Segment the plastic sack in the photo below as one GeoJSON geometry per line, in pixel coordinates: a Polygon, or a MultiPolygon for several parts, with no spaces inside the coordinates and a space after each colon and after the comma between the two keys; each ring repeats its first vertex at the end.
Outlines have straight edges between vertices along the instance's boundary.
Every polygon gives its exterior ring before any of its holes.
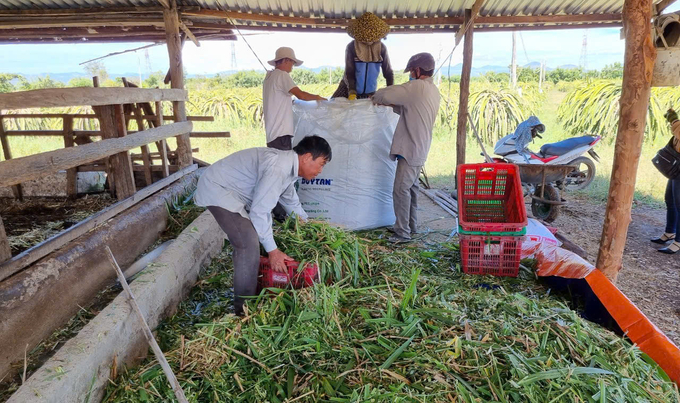
{"type": "Polygon", "coordinates": [[[333,159],[325,167],[320,176],[310,181],[301,178],[297,192],[303,208],[312,219],[323,220],[353,230],[374,228],[393,224],[395,220],[392,201],[392,191],[397,162],[390,159],[389,153],[398,117],[390,107],[372,105],[370,99],[351,101],[344,99],[337,99],[326,102],[313,102],[295,101],[293,105],[295,124],[294,145],[307,135],[318,135],[327,140],[332,148],[333,159]]]}
{"type": "Polygon", "coordinates": [[[561,246],[561,243],[547,227],[538,221],[534,219],[528,219],[526,230],[526,239],[532,241],[542,243],[546,243],[557,246],[561,246]]]}
{"type": "Polygon", "coordinates": [[[521,258],[535,257],[538,264],[537,275],[543,277],[552,276],[556,276],[565,278],[580,279],[584,278],[593,271],[596,270],[594,266],[576,254],[549,243],[533,241],[525,238],[525,240],[522,244],[521,258]]]}

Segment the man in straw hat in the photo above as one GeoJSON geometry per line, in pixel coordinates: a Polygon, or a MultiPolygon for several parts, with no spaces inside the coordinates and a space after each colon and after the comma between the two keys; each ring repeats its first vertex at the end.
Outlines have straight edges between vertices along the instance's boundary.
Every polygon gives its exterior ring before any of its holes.
{"type": "Polygon", "coordinates": [[[267,62],[276,68],[267,72],[263,85],[263,107],[267,146],[282,150],[291,150],[294,128],[291,95],[295,96],[299,99],[307,101],[327,99],[320,96],[308,93],[298,88],[290,76],[293,66],[301,66],[303,62],[295,57],[293,49],[286,47],[280,47],[277,51],[273,60],[267,62]]]}
{"type": "Polygon", "coordinates": [[[332,98],[343,97],[353,100],[359,98],[369,98],[377,89],[377,81],[381,68],[388,87],[393,84],[394,78],[386,47],[381,41],[388,34],[390,29],[386,22],[369,12],[365,12],[361,17],[351,21],[347,28],[347,32],[354,40],[347,45],[345,52],[345,74],[332,98]]]}
{"type": "MultiPolygon", "coordinates": [[[[267,147],[283,150],[291,150],[294,131],[294,122],[291,95],[295,96],[299,99],[307,101],[327,99],[320,96],[308,93],[296,86],[289,74],[295,66],[303,65],[303,61],[297,59],[293,50],[288,47],[279,47],[273,60],[267,62],[276,69],[267,72],[263,85],[263,109],[267,147]]],[[[273,211],[274,218],[280,221],[284,220],[287,215],[283,206],[278,202],[273,211]]]]}
{"type": "Polygon", "coordinates": [[[410,241],[411,235],[417,232],[417,212],[418,180],[421,169],[425,162],[431,145],[433,126],[439,110],[440,94],[432,78],[435,68],[434,57],[428,53],[419,53],[410,58],[404,71],[410,73],[410,81],[401,85],[396,85],[379,90],[372,97],[373,103],[392,106],[400,116],[395,132],[389,156],[398,161],[393,190],[393,202],[396,219],[393,229],[395,234],[389,240],[393,242],[403,242],[410,241]]]}

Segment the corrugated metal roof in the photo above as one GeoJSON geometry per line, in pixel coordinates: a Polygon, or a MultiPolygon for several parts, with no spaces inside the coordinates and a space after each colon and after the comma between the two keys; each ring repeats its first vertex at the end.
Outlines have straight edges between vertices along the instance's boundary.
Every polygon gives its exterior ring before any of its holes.
{"type": "MultiPolygon", "coordinates": [[[[465,9],[472,7],[474,0],[426,0],[422,1],[402,0],[358,0],[352,1],[312,0],[184,0],[177,2],[183,6],[199,6],[205,9],[306,17],[345,18],[352,18],[368,11],[385,18],[404,17],[462,16],[465,9]]],[[[482,7],[480,16],[501,16],[610,13],[621,13],[624,0],[487,0],[482,7]]],[[[104,7],[108,8],[125,7],[157,7],[160,3],[156,0],[0,0],[0,9],[54,9],[104,7]]]]}

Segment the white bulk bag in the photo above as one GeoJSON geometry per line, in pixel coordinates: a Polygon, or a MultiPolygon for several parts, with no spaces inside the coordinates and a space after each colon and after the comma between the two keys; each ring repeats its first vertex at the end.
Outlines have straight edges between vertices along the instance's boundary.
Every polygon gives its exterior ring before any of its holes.
{"type": "Polygon", "coordinates": [[[392,201],[392,191],[397,162],[390,159],[389,153],[398,117],[390,107],[372,105],[370,99],[350,101],[343,98],[325,102],[294,101],[293,109],[295,116],[295,132],[293,144],[297,144],[304,136],[317,135],[327,140],[332,148],[332,161],[326,165],[321,175],[312,181],[300,180],[298,193],[302,206],[310,218],[322,220],[353,230],[374,228],[393,224],[395,219],[392,201]]]}

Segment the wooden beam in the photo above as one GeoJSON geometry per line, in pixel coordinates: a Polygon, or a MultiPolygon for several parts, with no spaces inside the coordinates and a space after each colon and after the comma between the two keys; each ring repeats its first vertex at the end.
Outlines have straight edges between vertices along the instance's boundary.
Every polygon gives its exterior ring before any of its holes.
{"type": "Polygon", "coordinates": [[[151,185],[142,189],[127,199],[118,202],[93,215],[62,232],[21,253],[8,261],[0,264],[0,281],[1,281],[18,272],[40,259],[109,220],[120,213],[126,210],[171,184],[187,174],[191,173],[197,169],[196,164],[179,171],[168,177],[158,181],[151,185]]]}
{"type": "Polygon", "coordinates": [[[185,23],[180,21],[180,27],[181,29],[185,34],[196,46],[196,47],[200,47],[200,43],[194,35],[189,29],[186,25],[185,23]]]}
{"type": "Polygon", "coordinates": [[[108,139],[67,149],[61,149],[0,162],[0,186],[8,186],[34,179],[44,175],[102,159],[108,156],[170,137],[191,132],[192,122],[179,122],[129,135],[125,137],[108,139]]]}
{"type": "Polygon", "coordinates": [[[661,1],[655,5],[655,10],[657,15],[658,15],[662,14],[664,10],[677,1],[675,0],[663,0],[661,1]]]}
{"type": "MultiPolygon", "coordinates": [[[[59,137],[63,136],[63,130],[13,130],[11,131],[6,131],[5,134],[8,137],[12,136],[21,137],[59,137]]],[[[188,135],[193,138],[222,138],[231,137],[229,132],[193,132],[188,135]]],[[[102,131],[73,131],[73,135],[78,138],[87,137],[102,137],[102,131]]],[[[139,131],[130,131],[128,133],[136,133],[139,131]]]]}
{"type": "MultiPolygon", "coordinates": [[[[121,150],[120,152],[109,154],[109,162],[111,170],[110,174],[113,178],[113,182],[115,189],[115,194],[118,199],[123,199],[128,197],[135,193],[136,189],[132,170],[131,161],[129,157],[128,150],[121,150]]],[[[98,106],[94,108],[98,115],[103,138],[102,142],[111,139],[117,139],[127,137],[126,124],[122,110],[122,105],[108,105],[104,106],[98,106]]]]}
{"type": "MultiPolygon", "coordinates": [[[[98,15],[107,14],[111,15],[118,14],[123,14],[146,13],[156,12],[160,13],[163,9],[160,7],[119,7],[115,8],[101,7],[96,7],[92,8],[73,8],[51,9],[0,9],[0,16],[48,16],[71,15],[98,15]]],[[[193,7],[194,11],[199,9],[197,7],[193,7]]]]}
{"type": "MultiPolygon", "coordinates": [[[[34,114],[10,114],[4,115],[4,119],[27,118],[65,118],[69,117],[73,118],[92,119],[96,119],[99,117],[95,114],[74,114],[56,113],[52,114],[48,113],[38,113],[34,114]]],[[[199,121],[214,122],[214,116],[187,116],[187,120],[192,121],[199,121]]],[[[156,115],[142,115],[142,119],[155,119],[156,115]]],[[[174,116],[171,115],[163,116],[164,120],[174,121],[174,116]]],[[[126,118],[136,118],[136,115],[132,114],[126,114],[126,118]]]]}
{"type": "Polygon", "coordinates": [[[471,9],[471,16],[469,20],[466,18],[465,23],[461,26],[456,34],[455,39],[455,44],[458,45],[468,29],[468,27],[472,27],[474,23],[475,18],[478,16],[482,6],[485,0],[476,0],[471,9]]]}
{"type": "Polygon", "coordinates": [[[104,18],[100,19],[74,18],[62,18],[56,17],[44,19],[33,19],[24,17],[20,20],[14,20],[0,19],[0,30],[19,29],[28,27],[33,29],[40,28],[71,27],[134,27],[147,26],[162,27],[165,21],[159,18],[142,18],[138,17],[132,18],[104,18]]]}
{"type": "MultiPolygon", "coordinates": [[[[471,23],[465,34],[463,56],[463,63],[461,75],[459,101],[457,125],[456,160],[456,166],[466,163],[465,162],[467,123],[468,105],[470,90],[470,81],[473,50],[473,38],[474,28],[471,23]]],[[[472,21],[472,10],[468,9],[465,12],[466,21],[472,21]]]]}
{"type": "MultiPolygon", "coordinates": [[[[11,151],[7,135],[4,129],[3,115],[0,113],[0,144],[2,148],[3,152],[4,159],[7,161],[12,159],[11,151]]],[[[14,197],[18,200],[23,201],[23,191],[21,183],[12,186],[12,190],[14,197]]],[[[1,108],[0,112],[2,112],[1,108]]]]}
{"type": "MultiPolygon", "coordinates": [[[[163,11],[164,21],[165,19],[166,40],[169,57],[169,63],[171,79],[171,88],[176,89],[184,89],[184,78],[181,41],[179,32],[180,28],[180,24],[179,17],[175,0],[169,0],[171,8],[163,11]]],[[[177,145],[176,153],[178,157],[178,164],[181,168],[192,164],[192,156],[189,132],[187,134],[176,137],[177,145]]],[[[178,100],[173,102],[173,113],[176,122],[181,122],[186,121],[186,108],[184,100],[178,100]]]]}
{"type": "Polygon", "coordinates": [[[631,211],[635,188],[636,176],[644,134],[651,90],[652,72],[656,57],[656,50],[652,41],[650,25],[652,10],[652,0],[625,0],[623,8],[625,40],[625,46],[623,76],[618,127],[608,198],[596,267],[614,283],[621,268],[628,229],[631,219],[631,211]]]}
{"type": "Polygon", "coordinates": [[[3,221],[1,216],[0,219],[0,263],[4,262],[12,258],[11,249],[9,243],[4,227],[3,221]]]}
{"type": "MultiPolygon", "coordinates": [[[[69,168],[66,175],[67,181],[67,188],[66,192],[68,198],[73,199],[77,197],[77,168],[69,168]]],[[[63,119],[63,131],[64,143],[66,148],[73,147],[75,146],[73,130],[73,118],[67,117],[63,119]]]]}
{"type": "Polygon", "coordinates": [[[82,87],[74,88],[41,89],[0,94],[0,110],[13,109],[59,107],[86,105],[94,106],[163,101],[183,101],[187,99],[187,91],[180,89],[153,89],[131,88],[93,88],[82,87]]]}
{"type": "MultiPolygon", "coordinates": [[[[171,68],[169,67],[165,77],[164,78],[164,84],[170,84],[171,80],[171,68]]],[[[181,43],[180,44],[180,49],[182,50],[186,40],[186,35],[181,35],[180,38],[181,43]]]]}
{"type": "MultiPolygon", "coordinates": [[[[351,19],[339,18],[335,19],[329,18],[311,18],[261,14],[252,14],[236,12],[215,10],[199,10],[197,11],[183,11],[183,15],[219,18],[253,22],[316,26],[341,27],[346,27],[351,19]]],[[[507,24],[530,23],[560,23],[585,22],[621,21],[622,17],[620,13],[604,13],[601,14],[544,15],[524,16],[486,16],[477,18],[474,24],[507,24]]],[[[389,26],[419,26],[442,25],[459,25],[463,23],[465,16],[451,16],[445,17],[401,18],[387,18],[383,19],[389,26]]]]}

